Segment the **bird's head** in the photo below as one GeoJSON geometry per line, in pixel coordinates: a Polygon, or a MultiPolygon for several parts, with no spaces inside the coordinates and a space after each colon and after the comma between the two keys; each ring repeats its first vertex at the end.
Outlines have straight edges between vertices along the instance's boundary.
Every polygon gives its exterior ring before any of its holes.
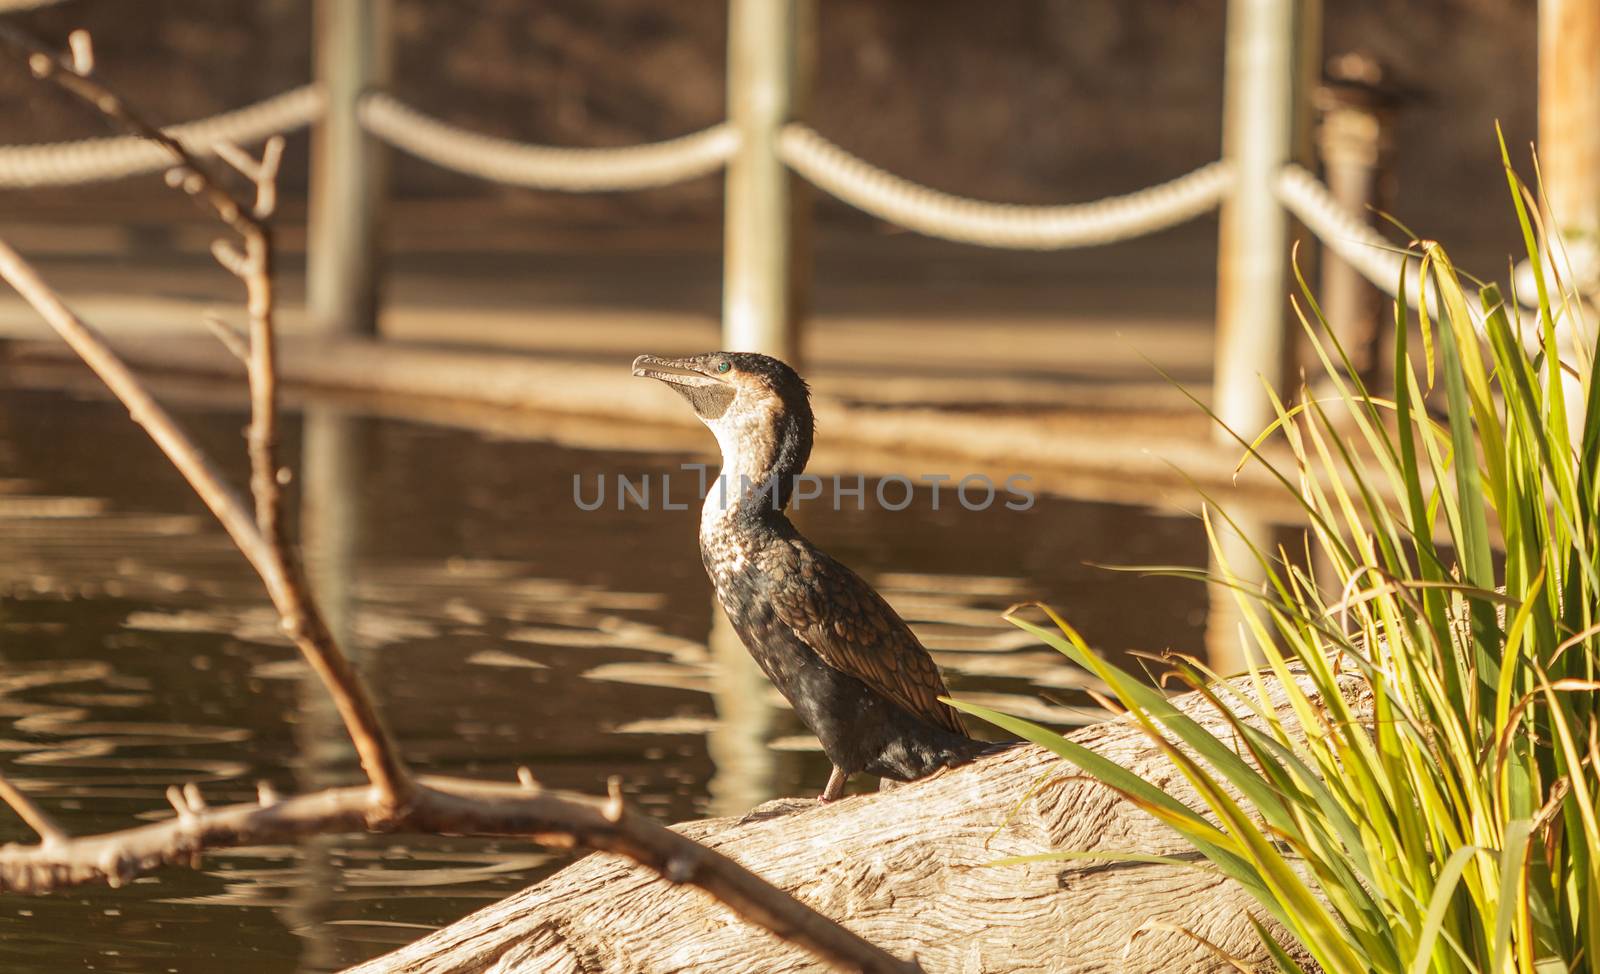
{"type": "Polygon", "coordinates": [[[721,447],[726,470],[755,477],[778,473],[789,477],[802,471],[811,450],[813,419],[806,382],[789,366],[776,358],[756,353],[717,351],[681,358],[640,355],[633,362],[632,375],[661,380],[687,400],[701,421],[711,429],[721,447]]]}

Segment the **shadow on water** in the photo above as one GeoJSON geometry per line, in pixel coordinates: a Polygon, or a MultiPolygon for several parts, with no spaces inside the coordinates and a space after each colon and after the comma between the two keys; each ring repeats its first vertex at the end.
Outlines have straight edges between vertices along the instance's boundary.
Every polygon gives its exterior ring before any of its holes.
{"type": "MultiPolygon", "coordinates": [[[[306,457],[301,511],[311,568],[334,625],[370,680],[409,759],[423,771],[511,778],[524,763],[547,785],[599,793],[616,773],[633,803],[667,821],[741,811],[770,796],[815,794],[828,774],[816,745],[754,668],[714,607],[695,544],[696,512],[576,507],[572,476],[671,474],[694,456],[596,451],[346,414],[319,405],[290,423],[285,455],[306,457]]],[[[276,630],[274,617],[244,563],[124,412],[107,402],[16,390],[0,393],[0,763],[77,833],[166,817],[165,785],[195,780],[213,803],[250,800],[260,779],[286,793],[356,780],[356,764],[325,697],[276,630]]],[[[36,898],[0,895],[0,968],[25,974],[72,970],[251,973],[331,970],[386,950],[546,874],[567,861],[512,841],[358,836],[207,855],[198,871],[172,869],[119,890],[89,889],[36,898]]],[[[1063,608],[1094,643],[1112,651],[1200,648],[1206,593],[1196,585],[1103,572],[1085,562],[1205,564],[1201,525],[1128,507],[1041,496],[1030,511],[969,511],[920,491],[905,511],[805,509],[800,524],[821,545],[872,580],[934,650],[956,694],[1059,725],[1092,719],[1081,673],[998,618],[1009,603],[1037,597],[1063,608]]],[[[193,410],[183,417],[204,444],[238,464],[239,413],[193,410]]],[[[27,839],[19,822],[0,815],[0,841],[27,839]]]]}

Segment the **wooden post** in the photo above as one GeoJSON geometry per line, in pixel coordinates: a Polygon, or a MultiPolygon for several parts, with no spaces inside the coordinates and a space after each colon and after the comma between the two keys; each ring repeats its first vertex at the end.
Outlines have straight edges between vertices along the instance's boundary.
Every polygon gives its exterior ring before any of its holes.
{"type": "Polygon", "coordinates": [[[375,334],[378,305],[378,223],[380,206],[386,190],[386,160],[382,144],[364,132],[357,116],[358,99],[365,90],[387,84],[393,56],[389,18],[390,0],[316,0],[314,11],[315,74],[326,100],[326,112],[312,132],[307,254],[307,311],[313,326],[327,333],[375,334]]]}
{"type": "Polygon", "coordinates": [[[1593,247],[1600,232],[1600,4],[1592,0],[1541,0],[1539,7],[1539,72],[1538,145],[1544,192],[1548,198],[1552,223],[1570,243],[1583,242],[1593,247]]]}
{"type": "MultiPolygon", "coordinates": [[[[1217,322],[1213,406],[1219,417],[1241,435],[1251,438],[1273,419],[1270,402],[1261,388],[1262,379],[1282,389],[1287,362],[1285,316],[1288,293],[1289,225],[1274,188],[1283,165],[1306,154],[1308,113],[1302,107],[1309,90],[1304,53],[1319,44],[1320,22],[1316,0],[1230,0],[1227,15],[1223,124],[1223,157],[1232,164],[1236,179],[1234,190],[1221,206],[1218,264],[1217,322]]],[[[1231,442],[1223,430],[1216,430],[1221,441],[1231,442]]]]}
{"type": "Polygon", "coordinates": [[[783,125],[800,113],[811,67],[815,9],[812,0],[729,0],[728,114],[742,141],[727,168],[725,207],[723,342],[728,350],[764,352],[798,365],[800,322],[804,316],[804,279],[808,263],[804,249],[809,213],[802,187],[779,158],[777,140],[783,125]]]}
{"type": "MultiPolygon", "coordinates": [[[[1402,95],[1386,83],[1381,64],[1363,54],[1344,54],[1329,61],[1322,86],[1317,91],[1316,103],[1321,112],[1317,143],[1328,189],[1344,208],[1374,224],[1387,200],[1392,150],[1392,121],[1402,95]]],[[[1385,338],[1391,318],[1382,312],[1387,303],[1381,292],[1347,262],[1325,248],[1321,256],[1320,304],[1329,328],[1363,379],[1381,381],[1389,351],[1385,338]]]]}
{"type": "MultiPolygon", "coordinates": [[[[1538,148],[1542,188],[1547,201],[1546,226],[1560,238],[1560,248],[1547,256],[1547,265],[1559,267],[1565,287],[1574,287],[1593,304],[1600,304],[1600,5],[1593,0],[1539,0],[1539,63],[1538,148]]],[[[1596,339],[1593,309],[1584,315],[1561,314],[1557,325],[1562,345],[1561,358],[1572,366],[1593,368],[1592,359],[1579,348],[1592,352],[1596,339]]],[[[1593,377],[1563,373],[1569,402],[1581,401],[1583,388],[1593,377]]],[[[1582,410],[1568,411],[1570,441],[1577,446],[1584,435],[1582,410]]]]}

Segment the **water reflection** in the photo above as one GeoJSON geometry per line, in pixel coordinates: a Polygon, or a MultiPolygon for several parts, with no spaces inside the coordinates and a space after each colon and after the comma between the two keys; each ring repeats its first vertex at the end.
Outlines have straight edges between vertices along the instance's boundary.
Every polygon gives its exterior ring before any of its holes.
{"type": "MultiPolygon", "coordinates": [[[[354,506],[362,495],[364,438],[361,421],[328,407],[315,407],[304,412],[300,530],[308,578],[332,635],[347,652],[356,671],[366,675],[368,647],[356,637],[358,610],[352,591],[356,582],[359,521],[354,506]]],[[[334,923],[338,923],[335,889],[348,895],[363,878],[372,882],[372,870],[339,869],[337,838],[314,835],[299,842],[299,867],[288,876],[268,870],[256,870],[254,875],[234,875],[226,893],[200,902],[269,905],[275,898],[266,894],[276,887],[287,887],[287,902],[280,908],[284,927],[302,939],[301,969],[313,971],[336,969],[340,954],[334,923]]],[[[354,746],[344,730],[332,700],[308,666],[298,682],[299,714],[293,733],[301,755],[294,768],[297,791],[308,792],[336,785],[349,779],[351,766],[357,764],[354,746]]]]}
{"type": "Polygon", "coordinates": [[[724,614],[713,598],[711,631],[708,640],[714,664],[710,687],[715,704],[715,717],[705,728],[707,750],[715,770],[708,784],[710,798],[707,811],[714,815],[737,815],[777,796],[775,784],[778,754],[769,745],[779,708],[769,699],[770,685],[724,614]]]}
{"type": "MultiPolygon", "coordinates": [[[[742,810],[769,796],[815,794],[828,774],[825,759],[725,626],[700,567],[693,512],[575,511],[569,491],[573,472],[645,476],[678,469],[682,455],[593,451],[314,410],[290,427],[284,455],[306,457],[300,509],[313,578],[334,627],[370,678],[391,726],[420,770],[505,778],[527,764],[546,785],[598,792],[618,773],[633,801],[666,820],[742,810]]],[[[285,792],[357,780],[354,758],[324,696],[286,642],[245,565],[121,411],[105,403],[16,390],[0,392],[0,415],[13,420],[0,441],[0,762],[75,833],[167,816],[165,785],[196,780],[213,803],[248,800],[262,778],[285,792]]],[[[413,937],[557,868],[564,860],[512,842],[358,836],[208,855],[200,871],[171,870],[120,890],[86,890],[39,900],[0,896],[0,968],[31,974],[67,970],[286,972],[336,969],[413,937]]],[[[907,511],[808,512],[804,530],[873,580],[933,650],[959,696],[1064,725],[1092,719],[1085,675],[998,618],[1007,604],[1035,597],[1062,607],[1094,643],[1113,651],[1197,648],[1206,612],[1202,589],[1168,580],[1142,581],[1086,567],[1086,562],[1200,564],[1206,550],[1199,524],[1116,506],[1043,498],[1032,512],[932,510],[925,497],[907,511]]],[[[239,414],[199,413],[185,417],[202,441],[230,459],[238,453],[239,414]]],[[[20,824],[0,816],[0,840],[24,838],[20,824]]]]}
{"type": "Polygon", "coordinates": [[[1240,588],[1213,585],[1209,587],[1210,607],[1206,628],[1205,647],[1209,663],[1220,674],[1240,673],[1262,660],[1253,648],[1247,629],[1247,619],[1239,600],[1246,592],[1258,589],[1266,580],[1266,572],[1260,561],[1260,553],[1273,551],[1274,526],[1265,519],[1240,511],[1231,513],[1231,524],[1219,517],[1214,522],[1217,539],[1216,549],[1209,557],[1209,570],[1215,574],[1228,573],[1240,588]]]}

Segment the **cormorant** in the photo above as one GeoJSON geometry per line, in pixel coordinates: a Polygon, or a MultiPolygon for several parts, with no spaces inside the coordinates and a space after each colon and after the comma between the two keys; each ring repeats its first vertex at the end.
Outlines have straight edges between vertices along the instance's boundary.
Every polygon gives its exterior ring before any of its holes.
{"type": "Polygon", "coordinates": [[[807,385],[790,366],[772,357],[751,353],[713,352],[676,360],[641,354],[633,363],[633,375],[661,380],[685,398],[716,437],[724,460],[721,476],[708,487],[699,530],[702,558],[720,603],[749,652],[819,740],[833,768],[821,801],[840,798],[848,775],[863,771],[896,781],[911,781],[995,748],[968,737],[956,711],[938,699],[949,693],[935,663],[905,622],[867,582],[806,540],[783,513],[813,447],[813,418],[807,385]]]}

